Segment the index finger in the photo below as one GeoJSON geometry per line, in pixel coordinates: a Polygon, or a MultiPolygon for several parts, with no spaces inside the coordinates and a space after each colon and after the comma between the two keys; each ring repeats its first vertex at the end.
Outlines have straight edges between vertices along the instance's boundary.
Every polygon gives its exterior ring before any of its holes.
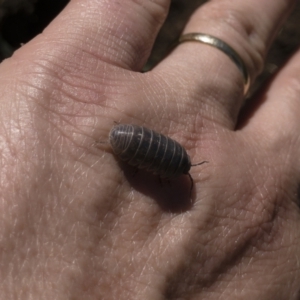
{"type": "MultiPolygon", "coordinates": [[[[35,43],[48,43],[48,54],[58,56],[57,51],[70,61],[73,57],[67,57],[75,54],[77,62],[92,60],[91,58],[124,68],[136,70],[140,70],[144,64],[148,57],[154,40],[159,29],[164,21],[167,14],[170,2],[169,0],[137,1],[132,0],[122,1],[113,0],[107,1],[72,0],[59,15],[45,30],[42,34],[35,39],[35,43]]],[[[95,67],[97,63],[93,62],[89,67],[95,67]]],[[[25,49],[29,46],[25,44],[25,49]]],[[[36,55],[37,51],[32,54],[36,55]]]]}

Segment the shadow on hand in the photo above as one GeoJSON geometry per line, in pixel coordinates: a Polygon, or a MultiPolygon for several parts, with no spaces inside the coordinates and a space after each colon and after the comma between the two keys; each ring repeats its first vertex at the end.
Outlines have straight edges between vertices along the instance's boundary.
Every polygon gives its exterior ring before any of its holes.
{"type": "Polygon", "coordinates": [[[152,199],[157,202],[161,209],[167,212],[176,213],[180,213],[185,212],[191,209],[194,203],[195,195],[194,188],[191,192],[191,181],[188,175],[183,175],[179,177],[170,179],[160,179],[159,175],[154,175],[146,171],[135,168],[123,162],[119,162],[120,166],[123,171],[125,176],[129,183],[135,190],[152,199]]]}

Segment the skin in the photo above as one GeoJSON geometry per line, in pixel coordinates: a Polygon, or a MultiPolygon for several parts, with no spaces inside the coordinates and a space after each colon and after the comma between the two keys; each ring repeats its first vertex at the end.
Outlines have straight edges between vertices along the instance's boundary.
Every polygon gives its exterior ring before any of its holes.
{"type": "MultiPolygon", "coordinates": [[[[300,213],[299,209],[300,131],[300,52],[296,53],[257,96],[241,111],[243,101],[243,79],[240,72],[225,54],[212,47],[198,43],[183,43],[150,72],[143,74],[139,72],[146,61],[157,33],[168,12],[169,0],[138,1],[73,0],[43,33],[24,46],[0,65],[0,144],[1,148],[0,255],[0,299],[7,299],[294,299],[300,298],[300,213]],[[161,185],[157,177],[142,171],[132,177],[132,169],[115,157],[106,142],[114,121],[142,125],[163,133],[180,142],[187,150],[194,164],[206,160],[210,162],[190,169],[195,183],[191,199],[189,195],[189,178],[184,176],[161,185]]],[[[267,50],[295,1],[287,0],[214,0],[197,9],[183,32],[202,32],[217,36],[232,46],[242,57],[253,80],[262,68],[267,50]]]]}

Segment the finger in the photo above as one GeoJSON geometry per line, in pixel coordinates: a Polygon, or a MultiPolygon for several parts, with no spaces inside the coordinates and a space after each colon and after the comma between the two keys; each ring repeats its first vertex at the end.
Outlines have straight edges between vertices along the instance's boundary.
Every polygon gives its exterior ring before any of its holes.
{"type": "MultiPolygon", "coordinates": [[[[294,0],[284,1],[274,0],[271,6],[269,1],[263,0],[239,1],[240,0],[228,1],[215,0],[209,2],[198,10],[192,17],[183,33],[199,32],[215,36],[230,45],[239,55],[247,67],[252,82],[262,68],[264,58],[276,32],[292,8],[294,0]]],[[[178,72],[174,79],[189,84],[189,98],[202,110],[204,114],[215,122],[230,128],[234,128],[243,98],[244,79],[239,69],[225,53],[212,46],[195,42],[186,42],[179,45],[160,66],[157,70],[167,70],[174,73],[178,72]]]]}
{"type": "MultiPolygon", "coordinates": [[[[83,61],[86,55],[90,56],[90,60],[94,58],[125,68],[136,69],[140,69],[146,61],[157,33],[167,13],[169,5],[169,0],[139,1],[130,0],[124,1],[111,0],[111,1],[102,0],[98,1],[88,0],[73,0],[69,4],[63,11],[46,29],[41,37],[38,38],[39,42],[47,40],[47,53],[60,52],[60,56],[63,53],[75,53],[77,60],[83,61]]],[[[91,66],[96,66],[96,62],[92,61],[91,66]]]]}
{"type": "MultiPolygon", "coordinates": [[[[297,158],[299,157],[299,138],[298,138],[300,130],[300,104],[299,100],[300,96],[300,81],[299,77],[300,69],[300,50],[291,57],[291,58],[269,84],[267,88],[258,97],[255,110],[251,112],[251,117],[248,117],[248,121],[242,129],[245,131],[259,136],[262,141],[267,144],[277,145],[278,150],[284,148],[285,150],[294,151],[296,153],[286,153],[286,155],[297,158]]],[[[300,161],[297,163],[294,161],[288,160],[290,163],[295,164],[295,162],[299,168],[300,161]]]]}

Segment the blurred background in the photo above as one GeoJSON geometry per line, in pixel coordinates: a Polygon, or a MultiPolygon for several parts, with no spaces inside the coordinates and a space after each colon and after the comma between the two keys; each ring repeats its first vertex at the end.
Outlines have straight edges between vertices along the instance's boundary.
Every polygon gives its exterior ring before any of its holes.
{"type": "MultiPolygon", "coordinates": [[[[0,61],[11,56],[13,52],[42,31],[67,4],[70,0],[0,0],[0,61]]],[[[300,45],[300,0],[298,0],[294,11],[279,33],[268,55],[264,70],[255,83],[252,88],[251,93],[255,92],[262,84],[266,80],[277,70],[300,45]]],[[[163,27],[158,36],[150,58],[145,68],[149,69],[163,58],[169,48],[178,38],[185,24],[194,10],[205,2],[205,0],[172,0],[168,17],[163,27]]]]}

